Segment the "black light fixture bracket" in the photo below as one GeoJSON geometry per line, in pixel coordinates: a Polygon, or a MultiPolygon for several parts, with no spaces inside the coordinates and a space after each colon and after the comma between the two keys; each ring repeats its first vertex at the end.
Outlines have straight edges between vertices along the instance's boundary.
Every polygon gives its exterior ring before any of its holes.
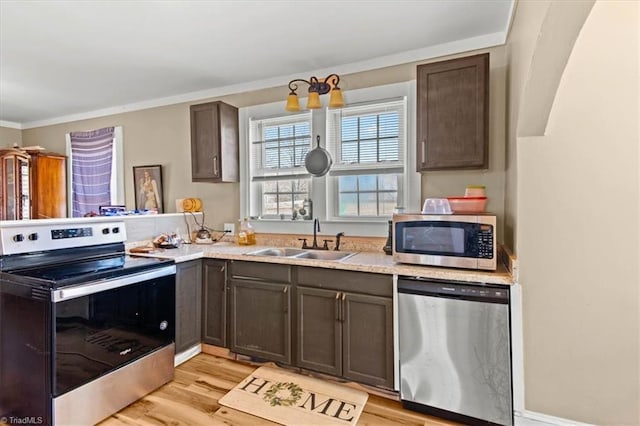
{"type": "Polygon", "coordinates": [[[295,79],[290,81],[289,84],[290,94],[296,94],[296,91],[298,88],[297,82],[301,82],[305,83],[309,85],[308,92],[316,92],[321,95],[328,93],[332,88],[339,89],[338,85],[341,78],[336,74],[331,74],[325,78],[324,81],[320,81],[317,77],[313,76],[308,80],[300,79],[295,79]]]}

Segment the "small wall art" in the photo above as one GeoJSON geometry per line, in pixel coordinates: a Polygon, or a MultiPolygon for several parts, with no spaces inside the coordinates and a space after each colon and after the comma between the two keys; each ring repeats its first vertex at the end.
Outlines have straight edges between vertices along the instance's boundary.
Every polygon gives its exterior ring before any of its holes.
{"type": "Polygon", "coordinates": [[[137,210],[142,210],[156,211],[163,214],[163,198],[162,175],[162,165],[149,165],[147,166],[134,166],[133,168],[135,195],[135,204],[137,210]]]}

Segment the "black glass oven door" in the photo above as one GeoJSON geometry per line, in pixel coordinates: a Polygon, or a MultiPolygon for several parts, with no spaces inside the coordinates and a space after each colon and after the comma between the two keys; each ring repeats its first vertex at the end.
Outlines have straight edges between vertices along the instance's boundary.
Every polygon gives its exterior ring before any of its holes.
{"type": "Polygon", "coordinates": [[[396,251],[402,253],[475,258],[478,257],[478,241],[479,225],[475,223],[433,221],[435,222],[421,221],[396,222],[396,251]]]}
{"type": "Polygon", "coordinates": [[[55,292],[53,314],[55,321],[54,348],[54,396],[58,396],[110,372],[174,341],[175,337],[175,265],[162,269],[173,270],[172,274],[161,276],[157,273],[139,274],[133,277],[64,289],[55,292]]]}

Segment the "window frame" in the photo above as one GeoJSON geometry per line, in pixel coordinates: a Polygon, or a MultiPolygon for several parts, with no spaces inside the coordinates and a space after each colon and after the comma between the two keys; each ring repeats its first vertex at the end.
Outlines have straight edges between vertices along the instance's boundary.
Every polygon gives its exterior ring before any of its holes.
{"type": "MultiPolygon", "coordinates": [[[[383,100],[404,97],[406,98],[406,143],[403,160],[404,172],[402,180],[404,196],[404,206],[407,211],[421,211],[421,195],[420,190],[421,174],[416,171],[415,156],[415,99],[416,83],[414,79],[405,82],[345,91],[344,96],[347,105],[366,102],[373,103],[383,100]]],[[[333,176],[327,176],[311,179],[311,198],[313,202],[313,216],[322,222],[322,234],[327,235],[344,232],[352,236],[366,236],[387,237],[387,223],[390,218],[384,217],[373,220],[358,218],[333,217],[328,214],[330,207],[327,202],[327,192],[333,176]]],[[[250,118],[264,118],[288,115],[284,108],[285,100],[276,102],[240,108],[239,112],[240,124],[240,160],[241,164],[240,197],[240,217],[249,216],[250,192],[249,122],[250,118]]],[[[312,231],[312,221],[304,220],[256,219],[251,221],[257,232],[269,233],[308,234],[312,231]]],[[[321,146],[327,148],[327,129],[326,108],[311,111],[312,121],[311,133],[313,142],[317,134],[321,136],[321,146]]],[[[301,106],[305,104],[305,99],[300,99],[301,106]]],[[[329,100],[323,100],[324,105],[329,100]]]]}
{"type": "MultiPolygon", "coordinates": [[[[273,215],[263,215],[264,195],[263,184],[268,181],[275,182],[291,181],[292,186],[295,179],[309,179],[309,188],[308,197],[312,198],[312,184],[311,176],[304,168],[304,159],[299,167],[279,168],[270,168],[265,166],[264,150],[268,149],[266,145],[266,140],[262,139],[265,122],[267,126],[279,126],[309,121],[309,150],[312,146],[312,114],[308,112],[302,113],[285,115],[281,114],[275,116],[261,117],[250,117],[248,121],[249,131],[247,142],[248,154],[247,178],[248,182],[249,202],[246,213],[243,217],[256,217],[254,220],[291,220],[292,213],[273,215]],[[255,152],[257,139],[263,142],[265,146],[259,148],[263,152],[255,152]],[[258,168],[259,163],[263,164],[262,169],[258,168]],[[261,132],[260,137],[255,133],[261,132]],[[259,212],[260,218],[255,216],[259,212]],[[255,156],[260,155],[260,160],[255,156]],[[250,171],[256,170],[255,174],[250,171]]],[[[294,137],[292,145],[295,153],[296,146],[294,137]]],[[[278,161],[280,164],[280,152],[278,152],[278,161]]],[[[278,137],[277,141],[282,140],[278,137]]]]}
{"type": "MultiPolygon", "coordinates": [[[[124,174],[124,160],[123,137],[123,126],[114,126],[113,152],[110,184],[111,200],[111,205],[125,205],[124,174]]],[[[69,194],[67,198],[67,210],[70,218],[73,212],[73,198],[72,194],[73,188],[73,175],[72,170],[73,162],[73,158],[71,146],[71,131],[65,134],[67,162],[67,193],[69,194]]],[[[92,129],[87,131],[96,130],[92,129]]]]}
{"type": "MultiPolygon", "coordinates": [[[[390,174],[400,175],[397,184],[398,200],[398,206],[403,207],[410,202],[406,193],[407,187],[407,170],[411,168],[407,156],[409,135],[408,102],[407,96],[393,97],[393,98],[370,100],[358,103],[353,103],[345,107],[346,111],[351,108],[347,117],[357,117],[369,114],[381,114],[383,110],[398,111],[401,115],[399,126],[399,137],[398,160],[385,162],[360,162],[353,164],[340,164],[341,159],[342,139],[337,136],[342,134],[341,123],[338,127],[334,120],[343,120],[342,115],[331,111],[327,114],[326,124],[327,128],[327,134],[333,134],[336,140],[329,140],[330,150],[335,159],[334,167],[329,173],[326,195],[327,199],[327,220],[353,222],[378,222],[387,223],[391,216],[343,216],[339,215],[340,201],[339,178],[345,175],[359,176],[390,174]]],[[[376,177],[376,199],[382,191],[377,190],[378,181],[376,177]]],[[[377,155],[379,155],[379,138],[375,138],[378,140],[377,155]]],[[[366,191],[358,191],[359,194],[366,191]]]]}

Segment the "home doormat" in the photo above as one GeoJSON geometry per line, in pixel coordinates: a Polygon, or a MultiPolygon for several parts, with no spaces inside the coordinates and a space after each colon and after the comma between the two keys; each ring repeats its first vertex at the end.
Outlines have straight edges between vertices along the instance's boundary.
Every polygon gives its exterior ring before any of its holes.
{"type": "Polygon", "coordinates": [[[355,425],[368,399],[368,394],[362,391],[289,372],[285,370],[264,366],[257,369],[218,401],[222,405],[269,420],[286,425],[334,425],[338,424],[355,425]]]}

